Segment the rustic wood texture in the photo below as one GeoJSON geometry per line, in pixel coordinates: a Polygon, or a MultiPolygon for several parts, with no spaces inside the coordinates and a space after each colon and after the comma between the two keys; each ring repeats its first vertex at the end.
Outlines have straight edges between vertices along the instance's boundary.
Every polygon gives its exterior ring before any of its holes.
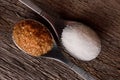
{"type": "MultiPolygon", "coordinates": [[[[95,76],[97,80],[119,80],[120,78],[120,1],[118,0],[35,0],[36,4],[42,8],[45,11],[50,14],[54,16],[57,15],[54,13],[57,13],[61,18],[69,20],[73,20],[77,21],[82,22],[89,26],[96,31],[96,33],[100,36],[102,45],[102,50],[100,55],[95,59],[91,61],[87,62],[80,61],[71,57],[70,58],[75,64],[83,68],[94,76],[95,76]]],[[[0,79],[5,80],[16,80],[14,79],[22,80],[26,79],[27,80],[37,79],[38,80],[77,80],[81,79],[75,72],[71,70],[65,65],[61,63],[51,59],[42,58],[38,58],[32,57],[24,53],[15,46],[12,40],[12,30],[15,23],[21,19],[30,18],[35,19],[37,15],[31,10],[29,9],[17,0],[0,0],[0,79]]]]}

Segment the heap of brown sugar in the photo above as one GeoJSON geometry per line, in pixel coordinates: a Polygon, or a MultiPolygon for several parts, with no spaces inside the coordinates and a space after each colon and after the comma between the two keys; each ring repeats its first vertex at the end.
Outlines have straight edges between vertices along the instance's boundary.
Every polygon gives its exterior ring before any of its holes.
{"type": "Polygon", "coordinates": [[[47,28],[42,24],[37,22],[33,20],[23,20],[19,22],[14,26],[13,34],[13,38],[16,45],[21,49],[29,54],[33,56],[39,56],[45,54],[52,49],[53,45],[53,40],[51,35],[47,28]]]}

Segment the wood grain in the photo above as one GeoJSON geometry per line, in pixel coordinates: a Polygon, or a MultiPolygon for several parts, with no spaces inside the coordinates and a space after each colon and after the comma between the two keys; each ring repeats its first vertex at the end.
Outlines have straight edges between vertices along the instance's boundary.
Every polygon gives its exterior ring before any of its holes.
{"type": "MultiPolygon", "coordinates": [[[[77,65],[83,68],[87,71],[89,72],[96,77],[97,77],[97,80],[119,80],[120,78],[120,1],[118,0],[35,0],[35,3],[39,6],[45,11],[51,15],[55,16],[58,15],[62,18],[68,20],[73,20],[81,22],[89,26],[96,31],[96,33],[100,36],[102,45],[102,50],[100,55],[95,59],[91,61],[87,62],[79,61],[68,55],[73,62],[77,65]]],[[[16,80],[14,79],[23,80],[25,79],[30,80],[34,79],[41,80],[71,80],[79,80],[81,79],[75,72],[71,70],[65,65],[61,63],[54,60],[43,58],[38,58],[32,57],[24,53],[17,48],[14,44],[12,40],[12,31],[14,24],[18,21],[22,19],[29,18],[35,19],[39,17],[37,15],[17,0],[0,0],[0,79],[5,80],[5,79],[10,80],[16,80]]]]}

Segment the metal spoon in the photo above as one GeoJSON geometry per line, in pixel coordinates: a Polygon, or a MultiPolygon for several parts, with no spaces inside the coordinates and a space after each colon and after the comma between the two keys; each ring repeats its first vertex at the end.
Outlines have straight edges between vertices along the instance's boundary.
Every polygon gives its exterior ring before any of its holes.
{"type": "MultiPolygon", "coordinates": [[[[30,0],[19,0],[19,1],[28,7],[41,16],[51,25],[51,30],[50,31],[54,38],[56,43],[57,43],[57,45],[61,46],[60,42],[60,38],[62,33],[62,29],[66,26],[65,25],[69,24],[70,25],[74,23],[73,21],[67,21],[60,19],[56,19],[50,16],[45,12],[43,11],[30,0]]],[[[92,75],[89,75],[91,74],[85,71],[81,68],[77,66],[73,63],[65,56],[63,55],[58,47],[56,49],[56,46],[54,51],[53,49],[51,53],[46,56],[49,58],[51,58],[57,60],[61,62],[61,61],[68,65],[68,66],[78,74],[85,80],[95,80],[92,75]]]]}

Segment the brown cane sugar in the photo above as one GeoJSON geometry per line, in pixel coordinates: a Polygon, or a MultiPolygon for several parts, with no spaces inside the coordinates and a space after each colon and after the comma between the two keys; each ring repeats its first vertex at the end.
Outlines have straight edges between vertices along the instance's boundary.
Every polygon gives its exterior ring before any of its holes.
{"type": "Polygon", "coordinates": [[[23,20],[17,23],[14,27],[13,34],[13,38],[16,45],[21,49],[26,52],[30,55],[35,56],[39,56],[45,54],[52,49],[53,45],[53,39],[50,33],[46,27],[42,24],[36,21],[32,20],[28,20],[30,19],[27,20],[23,20]]]}

